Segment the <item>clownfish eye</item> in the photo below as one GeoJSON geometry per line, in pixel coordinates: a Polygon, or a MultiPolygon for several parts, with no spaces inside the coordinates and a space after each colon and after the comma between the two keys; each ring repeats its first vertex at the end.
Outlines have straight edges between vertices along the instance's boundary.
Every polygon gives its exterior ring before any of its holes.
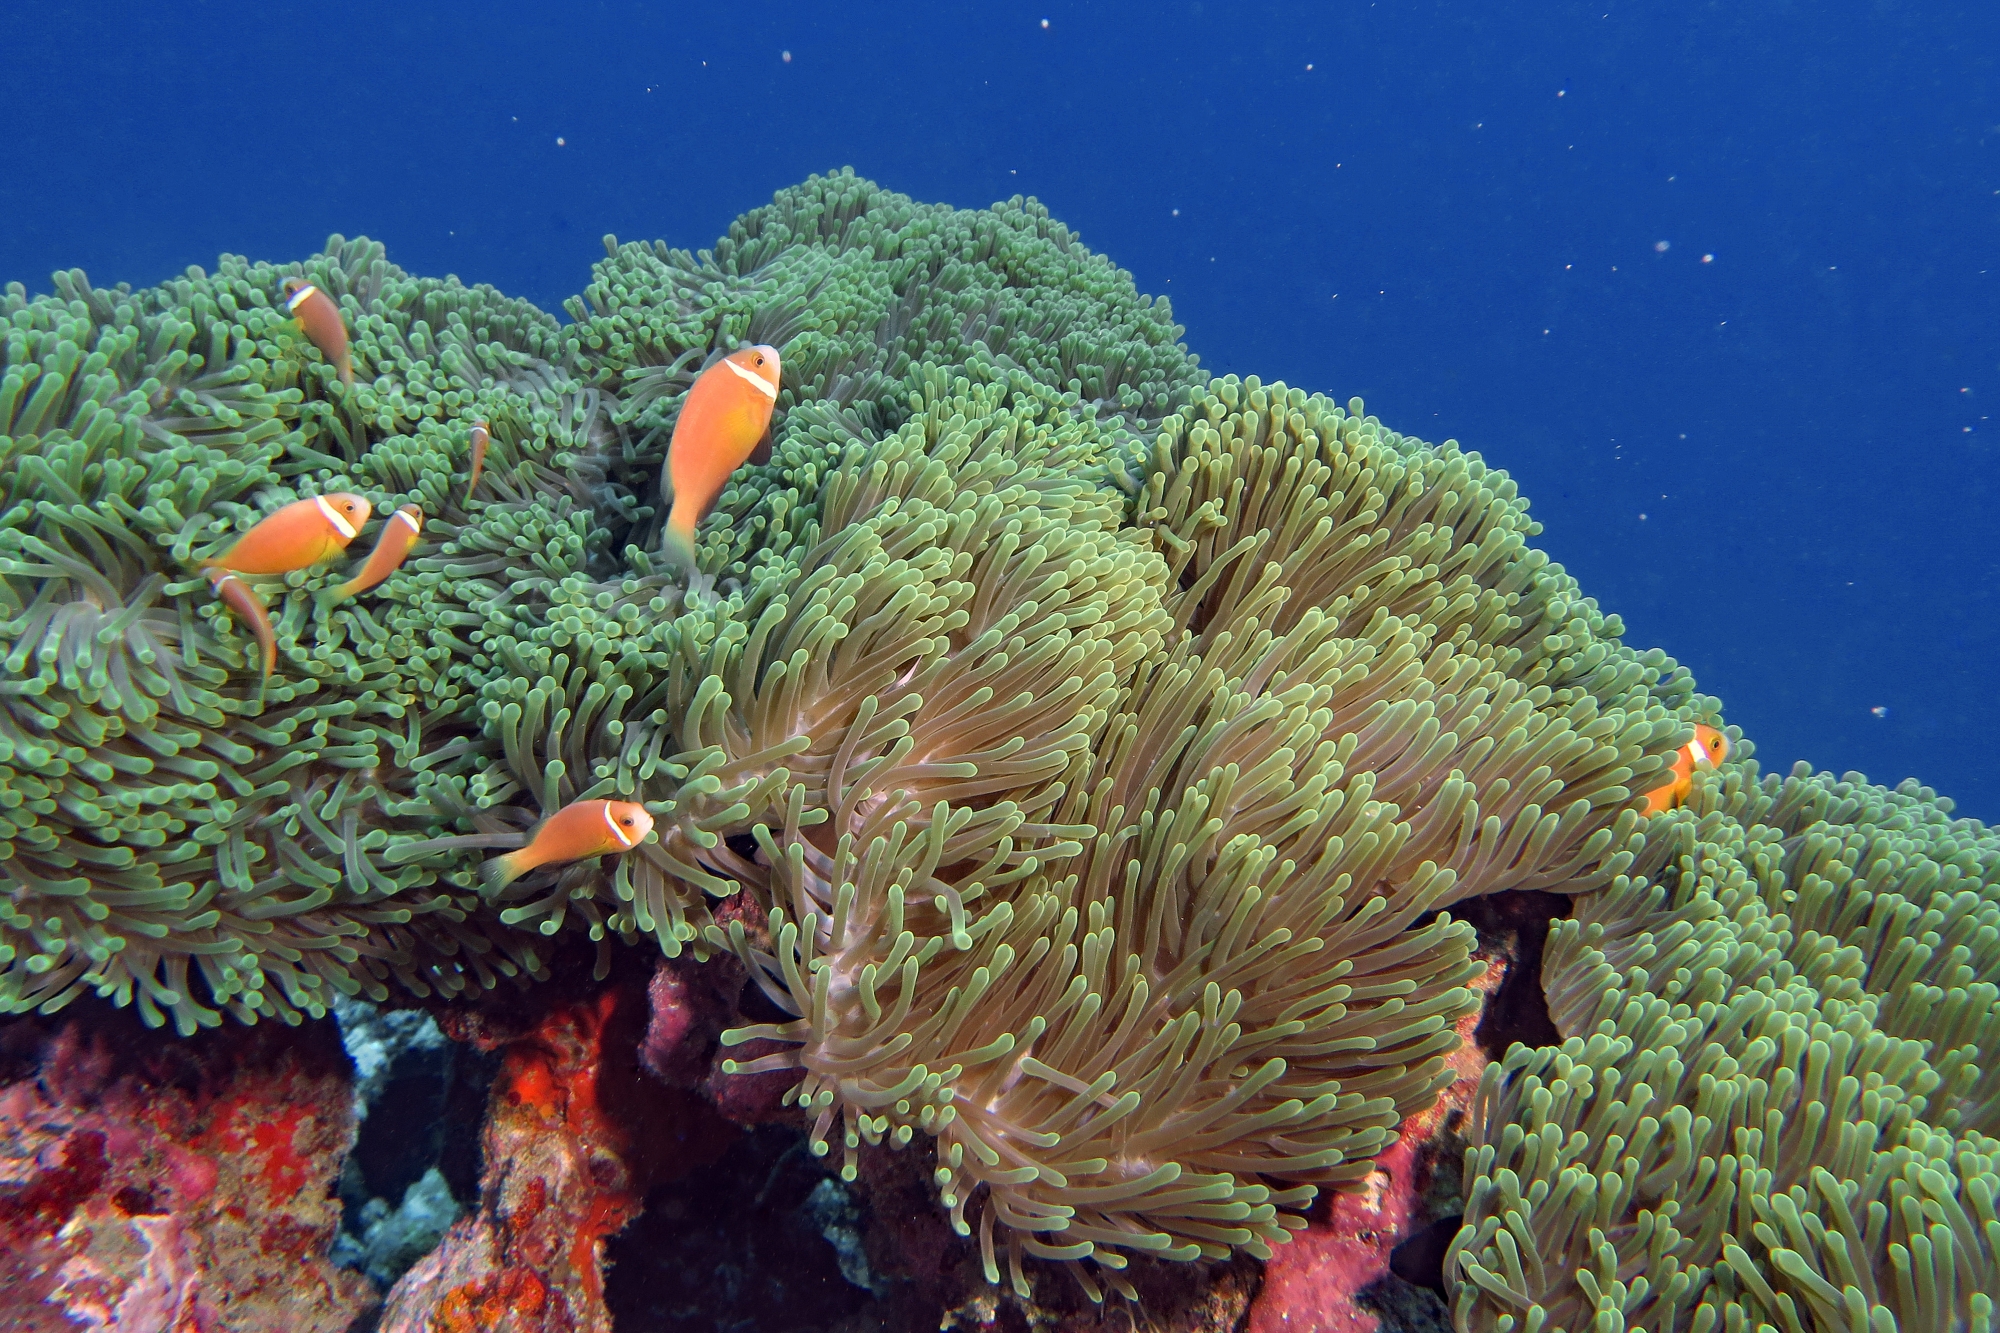
{"type": "Polygon", "coordinates": [[[621,817],[619,822],[626,827],[631,827],[634,822],[632,818],[628,816],[624,817],[621,817]]]}
{"type": "Polygon", "coordinates": [[[760,367],[765,364],[765,359],[760,355],[756,357],[755,364],[760,367]]]}

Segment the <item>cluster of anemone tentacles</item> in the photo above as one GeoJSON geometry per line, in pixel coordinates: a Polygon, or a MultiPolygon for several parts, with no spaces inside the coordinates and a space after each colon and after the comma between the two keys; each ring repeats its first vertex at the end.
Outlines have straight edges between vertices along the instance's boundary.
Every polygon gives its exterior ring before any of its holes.
{"type": "Polygon", "coordinates": [[[1777,1330],[1992,1333],[2000,1288],[2000,838],[1912,781],[1894,791],[1798,769],[1782,780],[1747,767],[1701,784],[1685,809],[1650,821],[1633,864],[1551,930],[1543,977],[1561,1046],[1514,1049],[1486,1071],[1466,1159],[1467,1219],[1447,1260],[1461,1330],[1777,1330]]]}
{"type": "MultiPolygon", "coordinates": [[[[1586,895],[1551,947],[1552,1005],[1575,1050],[1515,1052],[1486,1089],[1456,1270],[1463,1327],[1580,1327],[1606,1309],[1763,1300],[1735,1258],[1755,1231],[1821,1215],[1820,1176],[1895,1199],[1899,1213],[1841,1252],[1891,1272],[1943,1188],[1963,1218],[1991,1218],[1991,1159],[1934,1187],[1924,1153],[1970,1143],[1995,1099],[1978,1001],[1993,974],[1992,846],[1932,804],[1802,778],[1761,788],[1742,759],[1677,816],[1642,820],[1637,799],[1712,702],[1663,653],[1641,653],[1537,550],[1524,501],[1476,455],[1394,434],[1353,403],[1202,374],[1166,310],[1029,201],[974,212],[919,205],[840,172],[782,192],[702,254],[612,242],[567,324],[486,288],[406,276],[360,240],[283,268],[240,261],[138,292],[59,273],[53,297],[0,297],[0,1008],[47,1010],[94,991],[181,1027],[324,1014],[333,993],[454,997],[544,973],[553,936],[736,956],[785,1019],[727,1033],[747,1070],[791,1069],[814,1147],[843,1163],[880,1143],[927,1153],[947,1223],[978,1239],[990,1277],[1026,1287],[1025,1259],[1063,1260],[1089,1290],[1126,1290],[1131,1259],[1268,1254],[1318,1189],[1356,1187],[1404,1117],[1435,1099],[1480,967],[1454,901],[1516,887],[1586,895]],[[281,659],[270,686],[195,566],[278,503],[338,489],[425,510],[425,543],[365,602],[323,604],[324,570],[267,582],[281,659]],[[659,471],[678,405],[705,363],[747,340],[784,348],[771,463],[741,471],[701,530],[699,561],[722,595],[689,601],[659,558],[659,471]],[[1852,1079],[1911,1185],[1828,1137],[1751,1149],[1709,1103],[1709,1067],[1634,1111],[1624,1064],[1666,1067],[1707,1040],[1760,1113],[1852,1079]],[[626,857],[548,869],[484,896],[477,862],[563,803],[596,795],[646,801],[657,835],[626,857]],[[1745,1172],[1737,1252],[1659,1240],[1691,1172],[1720,1153],[1745,1172]],[[356,384],[343,388],[277,303],[292,274],[336,297],[351,329],[356,384]],[[1628,1268],[1653,1245],[1684,1277],[1634,1298],[1628,1268]],[[465,495],[466,426],[490,422],[489,483],[465,495]],[[1590,1154],[1632,1179],[1578,1203],[1590,1154]],[[1952,894],[1989,904],[1953,935],[1952,894]],[[1880,942],[1884,921],[1927,943],[1900,953],[1880,942]],[[1581,1147],[1563,1132],[1627,1116],[1581,1147]]],[[[1744,1261],[1782,1288],[1795,1255],[1836,1286],[1847,1270],[1782,1237],[1744,1261]]]]}

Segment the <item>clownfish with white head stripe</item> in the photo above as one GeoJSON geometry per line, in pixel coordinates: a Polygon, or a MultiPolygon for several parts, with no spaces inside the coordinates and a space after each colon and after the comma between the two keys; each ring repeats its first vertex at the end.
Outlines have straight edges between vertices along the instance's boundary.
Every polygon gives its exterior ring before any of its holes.
{"type": "Polygon", "coordinates": [[[643,841],[653,828],[653,816],[639,803],[606,800],[582,800],[565,806],[538,826],[528,843],[518,850],[486,861],[481,869],[481,880],[489,891],[497,890],[537,867],[629,851],[643,841]]]}
{"type": "Polygon", "coordinates": [[[746,462],[768,461],[770,446],[768,427],[780,385],[781,365],[778,351],[766,344],[734,352],[704,371],[689,391],[677,419],[668,449],[663,487],[672,500],[663,538],[668,554],[693,575],[697,572],[694,539],[697,524],[715,503],[731,475],[746,462]]]}
{"type": "Polygon", "coordinates": [[[1697,722],[1694,727],[1694,738],[1675,751],[1671,767],[1671,781],[1646,793],[1646,814],[1652,815],[1676,808],[1683,804],[1692,790],[1694,772],[1711,771],[1727,758],[1731,745],[1726,735],[1713,726],[1697,722]]]}
{"type": "Polygon", "coordinates": [[[304,335],[336,369],[342,384],[352,385],[353,378],[346,325],[338,305],[320,287],[294,276],[283,281],[285,304],[304,335]]]}
{"type": "Polygon", "coordinates": [[[333,493],[289,503],[267,516],[236,541],[225,554],[200,561],[200,568],[242,574],[274,576],[308,568],[342,552],[371,517],[372,507],[368,499],[353,493],[333,493]]]}
{"type": "Polygon", "coordinates": [[[376,544],[359,572],[341,584],[321,594],[321,602],[328,603],[340,601],[372,588],[383,582],[400,567],[418,540],[422,530],[423,513],[416,505],[405,504],[390,515],[378,537],[376,544]]]}

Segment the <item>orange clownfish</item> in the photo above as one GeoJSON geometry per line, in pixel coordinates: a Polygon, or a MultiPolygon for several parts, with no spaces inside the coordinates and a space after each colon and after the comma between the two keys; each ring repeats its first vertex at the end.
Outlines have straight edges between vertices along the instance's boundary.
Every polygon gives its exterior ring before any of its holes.
{"type": "Polygon", "coordinates": [[[423,519],[421,510],[415,505],[407,504],[398,508],[387,520],[373,549],[359,573],[328,592],[328,601],[342,600],[374,587],[388,578],[402,563],[416,543],[421,532],[423,519]]]}
{"type": "Polygon", "coordinates": [[[762,462],[769,459],[768,427],[780,382],[780,357],[775,347],[760,345],[733,353],[703,372],[689,391],[674,428],[666,461],[666,488],[672,499],[664,540],[668,553],[692,574],[696,572],[694,537],[697,523],[715,503],[729,477],[747,461],[762,462]]]}
{"type": "Polygon", "coordinates": [[[276,650],[275,636],[266,606],[253,589],[233,573],[223,570],[211,570],[209,575],[214,593],[247,624],[261,648],[263,676],[267,681],[275,668],[276,650]]]}
{"type": "Polygon", "coordinates": [[[326,561],[346,548],[371,515],[372,507],[366,498],[352,493],[334,493],[286,504],[256,524],[223,555],[203,560],[200,567],[254,575],[281,575],[326,561]]]}
{"type": "Polygon", "coordinates": [[[1691,791],[1695,771],[1711,771],[1727,758],[1730,748],[1729,740],[1719,729],[1698,722],[1694,727],[1694,738],[1675,752],[1671,768],[1672,779],[1668,784],[1646,793],[1646,813],[1650,815],[1676,808],[1684,802],[1691,791]]]}
{"type": "Polygon", "coordinates": [[[336,369],[343,384],[352,385],[353,379],[346,326],[338,304],[317,286],[295,277],[286,279],[283,284],[287,308],[294,317],[304,335],[336,369]]]}
{"type": "Polygon", "coordinates": [[[470,433],[470,473],[467,490],[468,500],[476,489],[480,479],[487,450],[490,443],[490,433],[488,422],[483,419],[473,424],[470,433]]]}
{"type": "Polygon", "coordinates": [[[525,847],[485,862],[480,873],[487,888],[495,891],[541,865],[573,861],[628,851],[642,841],[653,828],[653,817],[638,803],[604,800],[587,800],[570,803],[541,824],[525,847]]]}

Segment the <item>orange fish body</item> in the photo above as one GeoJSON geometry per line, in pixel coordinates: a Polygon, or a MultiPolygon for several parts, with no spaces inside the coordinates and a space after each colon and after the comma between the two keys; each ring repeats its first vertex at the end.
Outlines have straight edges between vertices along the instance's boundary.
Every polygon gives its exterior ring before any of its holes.
{"type": "Polygon", "coordinates": [[[336,369],[343,384],[352,385],[353,379],[346,326],[339,307],[333,299],[314,285],[298,278],[287,278],[283,285],[287,306],[305,336],[336,369]]]}
{"type": "Polygon", "coordinates": [[[268,680],[275,667],[276,651],[275,634],[265,605],[253,589],[234,574],[223,570],[212,570],[209,575],[215,593],[251,630],[261,649],[263,677],[268,680]]]}
{"type": "Polygon", "coordinates": [[[1711,771],[1728,756],[1730,746],[1727,737],[1715,727],[1699,723],[1694,726],[1694,738],[1676,751],[1671,768],[1672,779],[1668,784],[1646,793],[1646,813],[1650,815],[1676,808],[1684,802],[1691,791],[1695,771],[1711,771]]]}
{"type": "Polygon", "coordinates": [[[483,466],[490,440],[490,431],[487,421],[482,419],[474,424],[470,432],[470,473],[467,491],[467,499],[476,490],[483,470],[483,466]]]}
{"type": "Polygon", "coordinates": [[[780,357],[775,347],[761,345],[735,352],[705,370],[690,389],[677,420],[669,446],[666,468],[673,503],[666,523],[665,542],[669,554],[691,573],[695,573],[695,527],[716,501],[730,476],[752,456],[766,435],[780,382],[780,357]]]}
{"type": "Polygon", "coordinates": [[[384,581],[401,565],[418,540],[422,527],[422,511],[415,505],[403,505],[391,514],[360,572],[331,591],[332,600],[345,599],[372,588],[384,581]]]}
{"type": "Polygon", "coordinates": [[[640,803],[604,800],[573,801],[543,822],[523,848],[487,861],[482,868],[482,878],[489,889],[498,889],[539,866],[585,859],[611,853],[624,853],[640,843],[652,829],[654,820],[640,803]]]}
{"type": "Polygon", "coordinates": [[[372,507],[366,498],[350,493],[334,493],[289,503],[258,522],[223,555],[203,560],[200,567],[253,575],[281,575],[320,563],[342,552],[371,515],[372,507]]]}

